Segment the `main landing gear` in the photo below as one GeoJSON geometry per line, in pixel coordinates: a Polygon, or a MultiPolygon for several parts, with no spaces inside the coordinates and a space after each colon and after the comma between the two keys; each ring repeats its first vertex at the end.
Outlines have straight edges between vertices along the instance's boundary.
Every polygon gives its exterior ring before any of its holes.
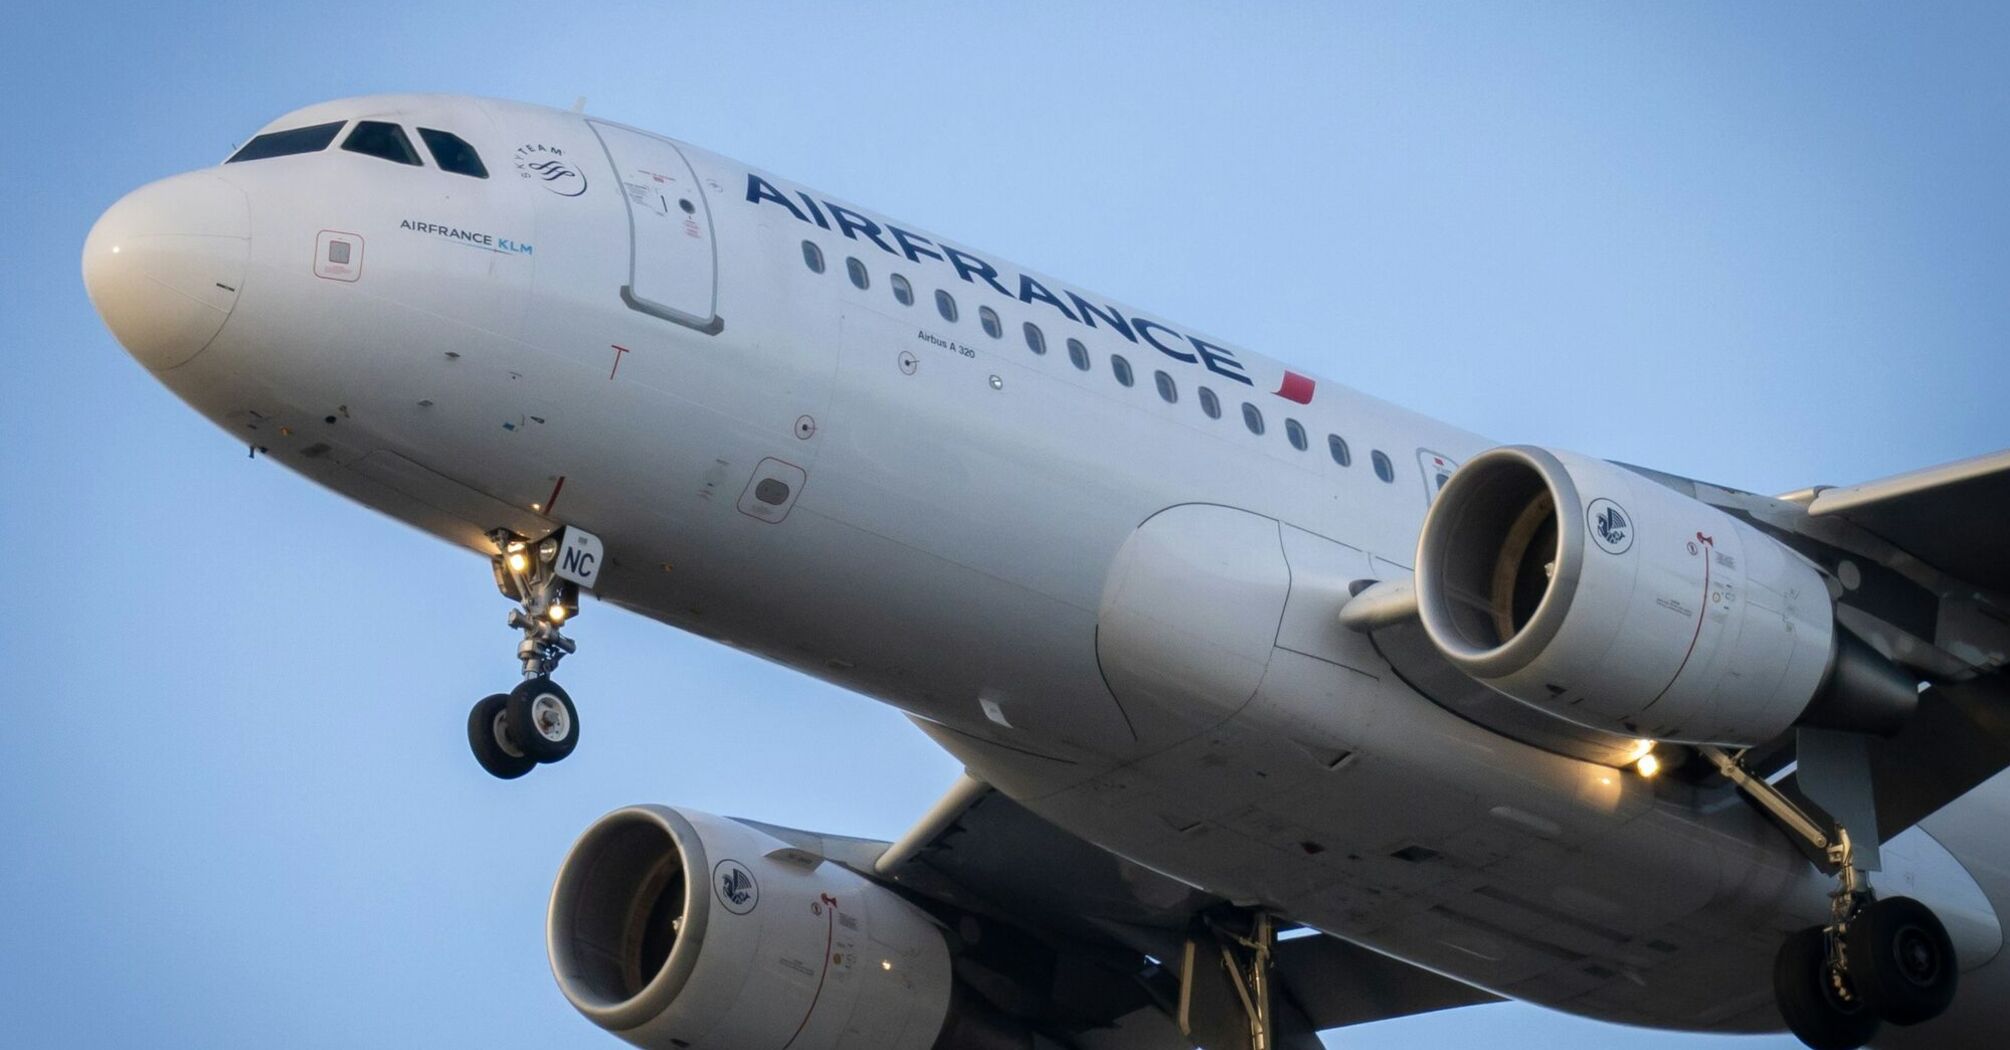
{"type": "Polygon", "coordinates": [[[1774,988],[1780,1011],[1790,1030],[1813,1050],[1854,1050],[1872,1040],[1882,1024],[1913,1025],[1938,1017],[1953,1001],[1959,976],[1955,949],[1944,926],[1926,905],[1908,897],[1877,898],[1858,870],[1848,831],[1838,828],[1832,836],[1775,787],[1749,773],[1736,758],[1712,747],[1701,751],[1732,781],[1795,833],[1824,854],[1838,877],[1828,924],[1806,928],[1788,938],[1775,957],[1774,988]]]}
{"type": "Polygon", "coordinates": [[[556,762],[570,755],[579,741],[579,715],[569,695],[549,677],[563,657],[575,651],[576,644],[562,634],[562,625],[579,612],[579,588],[593,586],[604,557],[600,541],[582,530],[566,528],[534,542],[500,529],[488,534],[498,550],[491,562],[499,591],[519,604],[509,612],[507,624],[522,633],[517,652],[524,680],[509,692],[490,695],[475,704],[469,715],[468,736],[471,749],[483,769],[501,780],[522,777],[538,764],[556,762]]]}
{"type": "Polygon", "coordinates": [[[1175,1018],[1181,1033],[1199,1045],[1240,1050],[1273,1050],[1285,1044],[1273,1005],[1273,973],[1277,929],[1271,916],[1262,910],[1231,908],[1206,916],[1186,940],[1179,970],[1181,980],[1175,1018]]]}

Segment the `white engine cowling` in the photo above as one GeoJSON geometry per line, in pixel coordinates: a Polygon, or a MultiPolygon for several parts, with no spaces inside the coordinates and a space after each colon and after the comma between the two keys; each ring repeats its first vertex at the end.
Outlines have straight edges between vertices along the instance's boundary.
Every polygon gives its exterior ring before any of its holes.
{"type": "Polygon", "coordinates": [[[944,933],[918,908],[845,868],[813,857],[753,828],[720,817],[646,804],[617,810],[591,825],[567,855],[556,882],[548,914],[547,943],[552,970],[566,998],[591,1021],[639,1048],[733,1050],[928,1050],[937,1043],[950,1010],[952,975],[944,933]]]}
{"type": "MultiPolygon", "coordinates": [[[[1440,653],[1469,675],[1529,705],[1589,727],[1656,740],[1744,746],[1768,741],[1792,726],[1829,682],[1840,640],[1824,576],[1790,549],[1736,518],[1627,469],[1581,455],[1511,445],[1484,452],[1461,467],[1438,494],[1421,532],[1414,581],[1421,620],[1440,653]]],[[[1901,681],[1886,706],[1904,708],[1908,701],[1901,681]]]]}

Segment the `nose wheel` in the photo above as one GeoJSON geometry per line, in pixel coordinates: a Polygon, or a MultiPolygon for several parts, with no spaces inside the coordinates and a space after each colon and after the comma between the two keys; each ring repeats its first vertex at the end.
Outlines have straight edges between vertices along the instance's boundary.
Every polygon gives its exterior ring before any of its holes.
{"type": "Polygon", "coordinates": [[[510,698],[509,694],[493,694],[476,703],[470,712],[468,722],[468,740],[477,763],[489,774],[499,779],[516,779],[530,772],[538,762],[524,751],[508,719],[506,707],[510,698]]]}
{"type": "Polygon", "coordinates": [[[521,634],[517,654],[524,680],[508,693],[491,694],[474,705],[468,720],[469,744],[479,766],[498,779],[516,779],[537,765],[556,762],[570,755],[578,743],[580,719],[570,696],[549,677],[563,657],[574,652],[577,645],[563,634],[561,627],[579,612],[579,588],[592,586],[604,558],[599,540],[581,530],[567,528],[534,542],[500,529],[489,533],[498,551],[491,561],[498,590],[519,604],[508,613],[507,624],[521,634]]]}
{"type": "Polygon", "coordinates": [[[556,762],[570,755],[578,741],[578,715],[571,700],[565,691],[547,677],[537,676],[524,681],[509,694],[505,706],[506,719],[521,742],[520,746],[527,756],[540,763],[556,762]]]}

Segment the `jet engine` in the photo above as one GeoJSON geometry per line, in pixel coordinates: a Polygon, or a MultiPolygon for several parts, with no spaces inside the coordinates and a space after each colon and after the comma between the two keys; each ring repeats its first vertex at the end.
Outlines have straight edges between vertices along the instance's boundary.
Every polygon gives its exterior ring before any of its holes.
{"type": "Polygon", "coordinates": [[[550,965],[565,996],[586,1018],[635,1046],[660,1050],[698,1046],[724,1050],[930,1050],[951,1019],[952,972],[945,935],[926,914],[897,895],[845,868],[732,820],[649,804],[616,810],[593,824],[571,849],[557,878],[548,914],[547,937],[550,965]]]}
{"type": "Polygon", "coordinates": [[[1811,562],[1746,522],[1630,470],[1573,453],[1507,445],[1476,456],[1455,473],[1437,496],[1421,530],[1414,580],[1419,617],[1439,653],[1466,674],[1523,703],[1591,728],[1665,741],[1744,746],[1768,741],[1796,724],[1876,733],[1895,733],[1917,705],[1916,682],[1837,625],[1826,578],[1811,562]]]}

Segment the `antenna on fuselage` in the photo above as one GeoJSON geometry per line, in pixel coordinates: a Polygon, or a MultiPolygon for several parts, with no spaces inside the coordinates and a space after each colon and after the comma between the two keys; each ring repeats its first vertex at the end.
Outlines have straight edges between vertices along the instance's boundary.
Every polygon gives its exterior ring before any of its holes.
{"type": "Polygon", "coordinates": [[[587,97],[582,95],[577,97],[571,108],[571,112],[577,114],[583,113],[587,104],[587,97]]]}

